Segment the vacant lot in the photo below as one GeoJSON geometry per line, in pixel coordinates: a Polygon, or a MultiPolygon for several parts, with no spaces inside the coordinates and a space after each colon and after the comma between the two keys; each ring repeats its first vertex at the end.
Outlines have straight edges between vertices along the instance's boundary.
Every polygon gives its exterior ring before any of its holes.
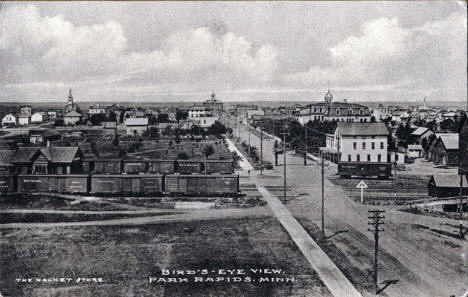
{"type": "Polygon", "coordinates": [[[143,226],[82,227],[18,230],[1,230],[0,279],[0,287],[4,296],[223,296],[331,296],[277,221],[271,218],[258,218],[256,219],[231,219],[200,222],[149,225],[143,226]],[[219,277],[218,269],[244,269],[247,275],[241,275],[242,282],[224,281],[200,283],[149,283],[149,277],[162,278],[161,269],[208,270],[208,276],[219,277]],[[21,277],[65,277],[73,279],[70,283],[18,283],[15,279],[21,277]],[[282,269],[281,273],[275,275],[255,274],[248,269],[282,269]],[[293,282],[259,282],[259,277],[295,278],[293,282]],[[76,283],[77,277],[88,277],[103,278],[103,283],[76,283]],[[248,276],[257,281],[248,282],[243,278],[248,276]]]}
{"type": "Polygon", "coordinates": [[[65,210],[105,211],[120,210],[126,210],[126,206],[121,206],[104,202],[98,203],[82,201],[78,204],[75,200],[44,194],[35,195],[25,194],[12,194],[8,195],[0,195],[0,209],[42,209],[65,210]]]}
{"type": "MultiPolygon", "coordinates": [[[[412,200],[429,198],[428,194],[427,185],[431,176],[413,175],[397,175],[396,180],[388,180],[366,179],[364,181],[368,186],[368,188],[364,190],[364,202],[368,204],[374,204],[381,205],[394,204],[401,205],[412,200]]],[[[360,190],[355,187],[360,181],[360,179],[341,179],[336,176],[333,176],[328,178],[333,184],[341,186],[345,191],[348,196],[356,201],[360,200],[360,190]]]]}
{"type": "Polygon", "coordinates": [[[96,221],[100,220],[104,220],[119,219],[141,217],[156,216],[180,214],[175,212],[168,213],[162,212],[155,213],[126,214],[62,214],[46,213],[48,214],[40,213],[2,213],[0,216],[0,224],[19,223],[45,223],[68,222],[96,221]]]}

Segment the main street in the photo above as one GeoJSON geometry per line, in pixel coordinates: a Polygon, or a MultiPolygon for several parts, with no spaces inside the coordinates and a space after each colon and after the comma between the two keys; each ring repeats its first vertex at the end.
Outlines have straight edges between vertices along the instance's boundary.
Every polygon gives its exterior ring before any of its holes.
{"type": "MultiPolygon", "coordinates": [[[[381,233],[380,246],[381,252],[379,270],[379,280],[400,280],[397,284],[389,286],[385,291],[389,296],[446,296],[463,294],[468,283],[467,269],[468,263],[462,256],[468,253],[466,242],[429,232],[416,226],[432,227],[447,224],[458,225],[456,220],[409,214],[404,212],[390,210],[385,213],[385,232],[381,233]]],[[[371,207],[354,202],[338,187],[325,179],[325,229],[327,236],[339,231],[348,230],[330,239],[350,259],[351,263],[361,269],[372,270],[372,263],[365,262],[369,259],[373,260],[374,249],[373,234],[368,231],[368,211],[371,207]]],[[[307,194],[287,203],[287,207],[295,217],[309,219],[320,227],[321,180],[320,167],[314,162],[308,160],[308,166],[303,166],[303,158],[287,153],[287,184],[297,193],[307,194]]],[[[279,159],[280,165],[261,178],[256,178],[258,186],[273,185],[282,185],[282,155],[279,159]]],[[[263,157],[274,164],[273,141],[264,136],[263,147],[263,157]]],[[[248,142],[248,134],[245,124],[239,128],[241,141],[248,142]]],[[[260,149],[260,139],[255,133],[251,133],[250,143],[260,149]]],[[[330,174],[334,171],[330,168],[326,171],[330,174]]]]}

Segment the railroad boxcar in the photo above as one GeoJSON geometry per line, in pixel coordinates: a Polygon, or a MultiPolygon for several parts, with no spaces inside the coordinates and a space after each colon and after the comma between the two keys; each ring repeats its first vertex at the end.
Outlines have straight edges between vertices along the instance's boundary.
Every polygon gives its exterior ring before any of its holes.
{"type": "Polygon", "coordinates": [[[15,176],[11,175],[3,175],[1,176],[0,177],[0,193],[6,193],[15,192],[16,190],[16,183],[15,176]]]}
{"type": "Polygon", "coordinates": [[[35,192],[57,192],[57,180],[56,176],[52,175],[18,175],[18,192],[28,193],[35,192]]]}
{"type": "Polygon", "coordinates": [[[89,163],[87,166],[89,171],[87,172],[91,173],[92,172],[100,174],[118,174],[122,172],[122,160],[120,159],[93,159],[91,160],[87,160],[85,161],[89,163]]]}
{"type": "Polygon", "coordinates": [[[212,175],[199,175],[193,174],[191,175],[166,175],[165,180],[165,192],[169,194],[196,195],[237,195],[239,191],[239,175],[226,175],[222,176],[212,175]]]}
{"type": "Polygon", "coordinates": [[[121,192],[122,186],[121,184],[122,180],[122,175],[96,175],[96,174],[91,176],[91,193],[101,193],[106,194],[113,193],[117,193],[121,192]]]}
{"type": "Polygon", "coordinates": [[[89,190],[89,175],[56,175],[55,179],[57,183],[57,192],[62,193],[87,193],[89,190]]]}
{"type": "Polygon", "coordinates": [[[145,175],[143,176],[138,176],[139,180],[140,188],[139,193],[146,194],[159,194],[163,193],[163,187],[164,185],[163,180],[163,176],[161,175],[145,175]]]}
{"type": "Polygon", "coordinates": [[[177,172],[181,174],[198,174],[202,172],[204,166],[201,165],[203,165],[202,161],[190,160],[177,160],[177,168],[176,172],[177,172]]]}
{"type": "Polygon", "coordinates": [[[147,172],[147,162],[143,160],[124,160],[123,163],[123,171],[128,174],[138,174],[147,172]]]}
{"type": "Polygon", "coordinates": [[[166,174],[173,174],[175,171],[175,160],[148,160],[148,171],[153,173],[166,174]]]}
{"type": "Polygon", "coordinates": [[[342,178],[349,178],[354,176],[361,178],[375,177],[380,178],[389,178],[392,176],[391,169],[391,163],[377,163],[355,162],[338,162],[338,175],[342,178]]]}
{"type": "Polygon", "coordinates": [[[233,174],[234,172],[234,165],[232,160],[206,160],[205,163],[206,174],[211,174],[215,173],[224,174],[233,174]]]}

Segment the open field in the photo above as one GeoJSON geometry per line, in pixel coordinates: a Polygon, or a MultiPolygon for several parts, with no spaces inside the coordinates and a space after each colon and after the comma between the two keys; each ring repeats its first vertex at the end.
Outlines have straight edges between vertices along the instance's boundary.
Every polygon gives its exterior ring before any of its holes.
{"type": "Polygon", "coordinates": [[[78,202],[72,199],[43,194],[36,195],[24,194],[12,194],[8,195],[0,195],[0,207],[3,209],[15,209],[19,208],[24,209],[43,209],[64,210],[103,211],[124,210],[128,209],[124,205],[120,206],[116,204],[112,204],[104,202],[96,203],[85,201],[78,202]]]}
{"type": "Polygon", "coordinates": [[[96,221],[101,220],[105,220],[120,219],[140,217],[157,216],[161,216],[169,214],[174,215],[180,213],[170,212],[172,213],[159,212],[154,213],[146,213],[124,214],[117,213],[113,214],[112,213],[100,214],[79,213],[75,214],[71,213],[67,214],[61,213],[2,213],[0,216],[0,224],[19,223],[45,223],[68,222],[96,221]]]}
{"type": "MultiPolygon", "coordinates": [[[[402,205],[413,200],[429,198],[428,194],[427,185],[431,176],[411,175],[397,175],[396,180],[388,180],[366,179],[364,180],[368,187],[369,188],[364,190],[364,203],[378,205],[402,205]]],[[[341,186],[349,197],[356,201],[360,201],[360,189],[356,189],[356,185],[360,182],[360,179],[341,179],[336,176],[327,177],[333,184],[341,186]]]]}
{"type": "MultiPolygon", "coordinates": [[[[199,222],[147,225],[138,227],[133,226],[52,228],[48,229],[3,230],[1,234],[1,248],[4,252],[0,255],[1,271],[0,284],[3,296],[253,296],[331,296],[277,221],[271,218],[258,219],[230,219],[199,222]],[[244,281],[234,282],[159,283],[149,282],[149,277],[161,277],[161,269],[207,269],[209,277],[220,269],[245,269],[247,275],[240,275],[244,281]],[[17,283],[15,279],[20,277],[68,277],[74,279],[69,283],[17,283]],[[76,283],[77,277],[103,277],[103,283],[76,283]],[[260,277],[278,277],[295,279],[291,282],[259,282],[260,277]],[[283,269],[280,274],[255,274],[247,270],[252,269],[283,269]],[[244,277],[250,277],[256,281],[246,282],[244,277]]],[[[228,275],[220,275],[227,279],[228,275]]]]}

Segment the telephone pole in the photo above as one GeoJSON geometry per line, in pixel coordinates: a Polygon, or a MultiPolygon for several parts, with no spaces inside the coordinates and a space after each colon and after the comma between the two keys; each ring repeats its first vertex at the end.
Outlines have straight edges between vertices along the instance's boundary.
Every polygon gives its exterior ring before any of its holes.
{"type": "Polygon", "coordinates": [[[261,127],[260,128],[260,175],[264,174],[263,173],[263,131],[261,127]]]}
{"type": "Polygon", "coordinates": [[[307,166],[307,149],[308,145],[307,138],[307,125],[305,122],[304,127],[305,140],[304,157],[304,166],[307,166]]]}
{"type": "Polygon", "coordinates": [[[367,223],[372,227],[367,230],[373,232],[374,236],[375,244],[375,255],[373,271],[374,283],[376,295],[379,290],[378,285],[378,246],[379,232],[382,232],[386,230],[382,229],[379,229],[380,226],[385,224],[379,220],[381,220],[385,218],[386,217],[380,215],[386,211],[383,210],[369,210],[368,212],[372,214],[373,215],[368,217],[371,221],[367,223]]]}
{"type": "Polygon", "coordinates": [[[285,129],[284,130],[281,134],[283,134],[283,174],[284,182],[283,195],[284,203],[286,203],[286,189],[287,185],[286,174],[287,176],[286,169],[287,171],[286,164],[286,134],[288,134],[287,129],[287,125],[285,125],[285,129]]]}
{"type": "Polygon", "coordinates": [[[322,151],[321,156],[321,223],[322,239],[325,239],[325,234],[324,213],[324,201],[325,197],[324,192],[324,156],[322,151]]]}
{"type": "Polygon", "coordinates": [[[459,191],[460,201],[459,209],[460,215],[460,221],[459,226],[460,238],[463,239],[464,239],[463,223],[463,176],[463,172],[461,164],[462,164],[460,160],[459,174],[460,176],[460,187],[459,191]]]}
{"type": "Polygon", "coordinates": [[[250,135],[251,133],[249,125],[247,123],[248,137],[248,148],[249,162],[251,159],[251,146],[250,135]]]}

